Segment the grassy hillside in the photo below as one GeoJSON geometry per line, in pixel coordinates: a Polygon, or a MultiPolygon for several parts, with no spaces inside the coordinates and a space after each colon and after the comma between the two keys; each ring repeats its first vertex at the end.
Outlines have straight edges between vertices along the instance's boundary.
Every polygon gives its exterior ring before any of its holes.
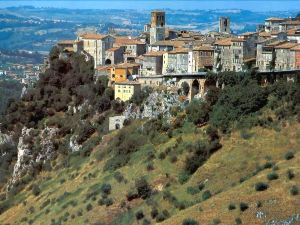
{"type": "Polygon", "coordinates": [[[184,219],[191,218],[196,220],[203,224],[235,224],[240,219],[245,224],[262,224],[272,219],[285,219],[298,213],[300,209],[299,197],[290,193],[293,184],[300,188],[300,157],[299,153],[300,141],[300,125],[291,122],[276,131],[272,129],[254,128],[248,131],[236,132],[222,138],[223,147],[209,158],[207,162],[194,173],[185,183],[181,183],[183,174],[184,161],[188,153],[186,144],[205,137],[204,128],[196,128],[190,123],[177,130],[172,139],[162,135],[155,146],[146,145],[132,155],[128,164],[114,172],[109,171],[103,172],[103,167],[111,156],[106,146],[117,133],[111,133],[103,138],[102,143],[95,148],[90,157],[70,156],[65,168],[58,168],[52,171],[41,173],[33,183],[39,186],[40,194],[36,193],[32,184],[12,198],[15,205],[0,216],[0,224],[21,224],[121,224],[154,224],[159,222],[158,217],[170,217],[160,224],[182,224],[184,219]],[[138,198],[128,201],[126,195],[135,189],[135,181],[143,175],[156,193],[145,200],[138,198]],[[264,182],[270,187],[264,191],[255,191],[255,184],[259,182],[264,182]],[[164,160],[159,154],[177,143],[178,147],[167,154],[164,160]],[[278,179],[269,181],[267,177],[273,171],[278,175],[278,179]],[[239,207],[242,201],[250,207],[242,213],[239,207]],[[294,153],[294,158],[287,160],[285,154],[290,151],[294,153]],[[149,160],[150,149],[154,149],[154,160],[149,160]],[[102,187],[103,183],[111,185],[111,192],[102,187]],[[208,190],[212,193],[210,198],[204,194],[208,190]],[[159,215],[152,219],[155,213],[153,209],[157,209],[159,215]],[[227,209],[231,204],[237,208],[231,210],[227,209]],[[152,161],[153,170],[147,165],[152,161]],[[294,177],[287,175],[289,169],[294,177]],[[256,218],[259,211],[262,218],[256,218]],[[175,154],[178,160],[173,160],[175,154]]]}

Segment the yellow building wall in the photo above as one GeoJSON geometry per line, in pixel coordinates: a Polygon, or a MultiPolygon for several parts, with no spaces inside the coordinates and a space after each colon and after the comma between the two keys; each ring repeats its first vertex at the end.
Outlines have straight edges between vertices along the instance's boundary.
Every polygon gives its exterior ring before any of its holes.
{"type": "Polygon", "coordinates": [[[127,101],[133,96],[135,88],[134,85],[123,85],[115,84],[115,100],[119,98],[121,100],[125,102],[126,101],[127,101]]]}

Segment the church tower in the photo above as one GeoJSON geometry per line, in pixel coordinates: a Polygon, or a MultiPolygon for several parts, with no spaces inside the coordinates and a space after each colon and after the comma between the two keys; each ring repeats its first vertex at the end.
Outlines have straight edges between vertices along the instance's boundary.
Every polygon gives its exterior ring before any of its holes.
{"type": "Polygon", "coordinates": [[[152,44],[158,41],[166,40],[165,39],[165,12],[163,11],[156,10],[151,12],[151,16],[150,33],[150,44],[152,44]]]}
{"type": "Polygon", "coordinates": [[[219,22],[219,32],[222,33],[229,33],[227,34],[231,33],[230,28],[230,19],[227,17],[220,17],[219,22]]]}

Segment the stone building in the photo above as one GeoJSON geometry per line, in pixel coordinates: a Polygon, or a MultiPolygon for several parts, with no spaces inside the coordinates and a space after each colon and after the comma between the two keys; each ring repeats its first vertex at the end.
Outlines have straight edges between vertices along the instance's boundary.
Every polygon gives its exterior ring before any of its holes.
{"type": "Polygon", "coordinates": [[[191,73],[198,72],[204,69],[212,70],[213,69],[214,61],[214,50],[212,46],[198,46],[189,51],[189,61],[188,72],[191,73]]]}
{"type": "Polygon", "coordinates": [[[125,119],[125,116],[116,116],[112,117],[109,117],[109,131],[111,131],[121,129],[123,128],[125,119]]]}
{"type": "Polygon", "coordinates": [[[176,49],[172,51],[164,53],[163,56],[163,74],[167,74],[174,73],[178,74],[183,73],[187,73],[188,71],[188,63],[189,59],[188,56],[189,50],[187,49],[182,48],[180,49],[176,49]]]}
{"type": "Polygon", "coordinates": [[[166,40],[165,39],[165,12],[163,11],[156,10],[151,12],[151,16],[150,33],[150,44],[152,44],[158,41],[166,40]]]}
{"type": "Polygon", "coordinates": [[[124,62],[135,62],[135,58],[141,55],[146,53],[146,44],[143,42],[135,38],[127,37],[115,37],[115,41],[114,46],[117,47],[123,47],[124,49],[123,58],[124,56],[124,62]]]}
{"type": "Polygon", "coordinates": [[[109,83],[110,85],[114,85],[116,83],[124,82],[134,75],[138,75],[141,64],[131,63],[121,63],[123,64],[114,65],[110,67],[110,72],[109,83]]]}
{"type": "Polygon", "coordinates": [[[230,19],[227,17],[220,17],[219,20],[219,32],[222,33],[231,33],[230,28],[230,19]]]}
{"type": "Polygon", "coordinates": [[[160,75],[162,74],[163,56],[164,52],[163,51],[160,51],[156,52],[149,52],[143,55],[143,63],[142,68],[140,71],[140,75],[143,76],[147,76],[160,75]]]}
{"type": "Polygon", "coordinates": [[[289,41],[293,41],[299,43],[300,43],[300,28],[294,28],[287,31],[287,38],[289,41]]]}
{"type": "Polygon", "coordinates": [[[123,46],[119,47],[115,47],[108,49],[105,53],[105,65],[111,65],[118,64],[124,62],[124,57],[123,55],[125,51],[125,47],[121,47],[123,46]]]}
{"type": "Polygon", "coordinates": [[[257,48],[256,63],[256,67],[257,67],[259,71],[264,72],[270,71],[274,69],[275,69],[275,56],[276,58],[275,51],[275,47],[280,44],[285,43],[285,41],[282,41],[275,38],[272,38],[258,42],[257,43],[257,48]]]}
{"type": "Polygon", "coordinates": [[[276,46],[275,49],[276,58],[275,65],[275,70],[291,70],[293,66],[293,60],[291,60],[291,49],[296,46],[297,46],[297,43],[287,42],[281,44],[276,46]]]}
{"type": "Polygon", "coordinates": [[[137,82],[133,81],[127,81],[123,82],[116,82],[114,88],[115,86],[115,95],[114,99],[116,100],[120,100],[125,102],[126,101],[130,100],[132,96],[136,93],[137,93],[141,91],[141,84],[137,82]]]}
{"type": "Polygon", "coordinates": [[[83,43],[83,50],[91,56],[92,56],[94,60],[94,64],[95,68],[98,66],[105,65],[105,61],[106,51],[107,50],[113,47],[113,44],[115,40],[112,36],[108,35],[104,35],[89,33],[85,33],[87,34],[83,34],[79,35],[78,40],[81,40],[83,43]]]}
{"type": "Polygon", "coordinates": [[[292,48],[291,49],[291,69],[295,69],[299,70],[300,68],[300,44],[298,44],[292,48]]]}
{"type": "Polygon", "coordinates": [[[232,67],[232,57],[231,42],[231,38],[225,38],[227,39],[222,39],[215,42],[214,59],[214,70],[217,72],[226,71],[230,71],[232,67]]]}
{"type": "Polygon", "coordinates": [[[215,71],[240,71],[244,70],[244,66],[246,68],[245,62],[250,62],[255,61],[256,51],[256,42],[258,39],[258,34],[256,33],[247,35],[245,34],[240,37],[242,38],[229,38],[223,39],[216,41],[215,45],[214,58],[215,71]]]}
{"type": "Polygon", "coordinates": [[[284,22],[286,20],[282,18],[270,17],[272,18],[267,18],[265,21],[265,30],[266,32],[279,31],[280,29],[280,24],[284,22]]]}

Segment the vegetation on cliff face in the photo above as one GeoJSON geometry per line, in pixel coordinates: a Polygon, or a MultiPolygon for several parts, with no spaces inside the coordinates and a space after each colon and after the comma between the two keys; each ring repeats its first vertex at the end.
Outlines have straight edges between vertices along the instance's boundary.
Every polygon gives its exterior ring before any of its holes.
{"type": "MultiPolygon", "coordinates": [[[[224,89],[213,88],[208,91],[205,100],[194,100],[184,109],[178,107],[172,108],[171,118],[158,117],[149,119],[127,121],[123,129],[109,133],[107,129],[108,116],[122,112],[127,103],[113,101],[113,90],[107,86],[107,80],[103,78],[94,81],[93,62],[85,60],[84,56],[73,54],[62,58],[58,49],[54,48],[50,54],[50,68],[43,74],[35,87],[27,92],[22,99],[11,103],[2,122],[2,131],[13,134],[17,143],[24,127],[30,128],[30,135],[22,137],[21,143],[25,143],[32,153],[23,163],[34,165],[20,179],[16,186],[6,193],[4,187],[13,169],[17,156],[17,149],[7,144],[0,146],[1,172],[4,176],[0,198],[0,223],[19,223],[38,224],[46,221],[50,224],[108,224],[152,224],[156,223],[175,224],[195,224],[199,221],[205,224],[232,224],[242,221],[253,224],[258,223],[248,215],[249,208],[254,209],[254,203],[271,212],[270,207],[281,207],[269,202],[274,198],[281,203],[294,204],[299,182],[298,154],[296,150],[300,145],[298,127],[300,100],[300,89],[298,83],[279,81],[266,87],[260,86],[258,78],[252,74],[223,73],[217,78],[225,85],[224,89]],[[53,159],[45,161],[36,160],[39,154],[44,151],[42,133],[49,128],[55,129],[55,138],[51,142],[53,159]],[[274,195],[278,190],[282,196],[291,196],[286,200],[274,195]],[[222,204],[214,211],[214,206],[222,204]],[[219,218],[218,213],[224,217],[219,218]]],[[[135,95],[131,103],[142,105],[149,94],[149,89],[140,95],[135,95]]],[[[288,216],[295,208],[289,207],[280,217],[288,216]]]]}
{"type": "Polygon", "coordinates": [[[1,79],[0,77],[0,118],[5,112],[6,107],[7,109],[7,105],[10,101],[11,102],[20,98],[22,89],[22,85],[17,81],[11,80],[1,79]]]}

